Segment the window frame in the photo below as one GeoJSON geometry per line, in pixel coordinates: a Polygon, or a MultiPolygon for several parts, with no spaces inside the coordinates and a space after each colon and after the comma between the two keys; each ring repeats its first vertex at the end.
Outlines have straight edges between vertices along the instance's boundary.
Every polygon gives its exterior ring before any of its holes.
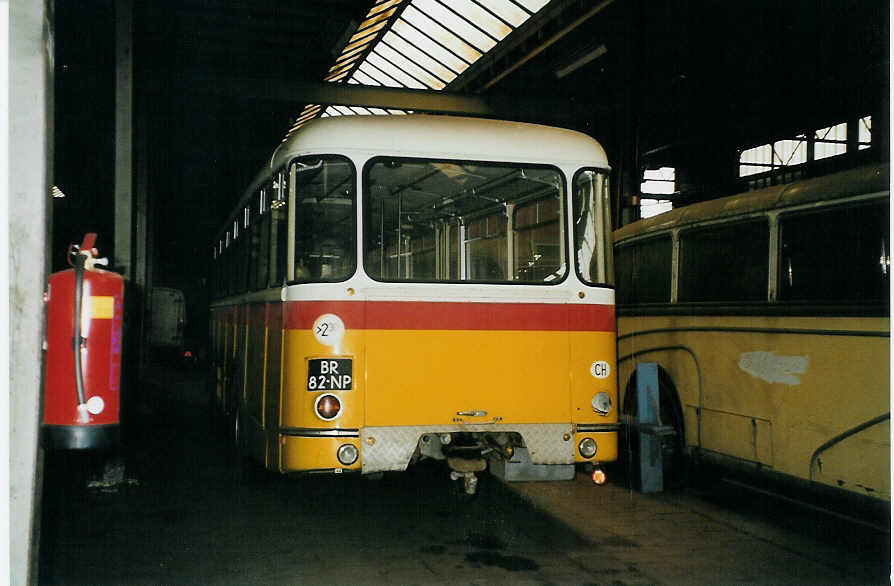
{"type": "MultiPolygon", "coordinates": [[[[375,155],[368,158],[364,163],[360,179],[360,191],[363,202],[363,216],[360,220],[360,230],[361,250],[358,264],[369,278],[378,283],[426,283],[431,284],[510,285],[554,286],[566,281],[571,272],[568,253],[570,238],[567,222],[569,192],[567,177],[562,168],[555,164],[507,161],[494,161],[439,157],[375,155]],[[385,161],[428,164],[435,163],[461,166],[470,165],[506,168],[547,170],[559,177],[558,197],[560,201],[558,218],[559,226],[559,245],[565,260],[562,275],[550,281],[490,280],[453,278],[431,279],[383,278],[374,274],[367,265],[366,260],[371,251],[366,244],[373,228],[371,221],[373,210],[370,204],[369,174],[372,167],[385,161]]],[[[462,217],[458,223],[449,225],[450,233],[456,232],[456,253],[460,266],[466,266],[467,242],[481,240],[467,238],[466,231],[470,221],[488,217],[494,214],[494,208],[483,208],[462,217]]],[[[514,236],[513,218],[514,212],[510,212],[505,221],[505,234],[507,250],[514,245],[509,242],[510,232],[514,236]]],[[[446,258],[449,266],[455,248],[448,236],[446,243],[446,258]]],[[[509,205],[536,201],[544,197],[529,196],[512,201],[509,205]]],[[[435,268],[440,263],[436,256],[435,268]]],[[[452,274],[454,270],[448,269],[448,274],[452,274]]],[[[506,215],[505,205],[502,212],[506,215]]]]}
{"type": "MultiPolygon", "coordinates": [[[[583,276],[578,256],[576,226],[575,194],[570,191],[567,197],[571,200],[571,209],[566,212],[571,214],[570,226],[565,229],[569,232],[569,247],[571,254],[569,263],[573,263],[575,273],[578,279],[584,286],[615,289],[614,247],[613,234],[614,229],[611,212],[611,173],[610,169],[591,166],[586,166],[576,169],[572,177],[570,189],[575,190],[579,176],[586,172],[594,172],[604,177],[603,194],[603,214],[607,213],[608,229],[604,232],[603,245],[605,249],[605,255],[601,262],[605,263],[603,269],[607,279],[603,282],[590,281],[583,276]]],[[[604,224],[601,229],[605,230],[604,224]]]]}
{"type": "Polygon", "coordinates": [[[347,281],[357,274],[360,263],[357,257],[358,239],[360,235],[358,220],[358,200],[360,196],[357,187],[357,169],[354,161],[348,155],[341,153],[315,153],[313,154],[304,154],[290,158],[281,171],[284,181],[286,181],[285,190],[288,209],[287,218],[288,223],[286,244],[287,252],[287,262],[283,278],[287,285],[314,283],[339,283],[347,281]],[[297,250],[296,241],[298,236],[297,215],[297,181],[293,182],[291,170],[294,164],[303,160],[310,160],[329,161],[336,160],[347,163],[350,173],[349,181],[352,192],[352,197],[350,217],[352,222],[351,243],[349,249],[352,254],[352,267],[346,272],[344,277],[303,279],[296,278],[294,272],[294,266],[297,261],[297,250]]]}

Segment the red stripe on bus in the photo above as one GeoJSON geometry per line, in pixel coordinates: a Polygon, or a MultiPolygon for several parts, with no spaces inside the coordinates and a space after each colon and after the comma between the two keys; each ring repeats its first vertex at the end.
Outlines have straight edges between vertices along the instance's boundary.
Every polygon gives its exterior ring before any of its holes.
{"type": "Polygon", "coordinates": [[[285,325],[289,329],[310,329],[317,318],[326,313],[338,315],[347,329],[412,330],[466,330],[579,331],[615,331],[615,308],[611,305],[579,305],[528,303],[433,302],[376,301],[364,302],[293,301],[286,303],[285,325]]]}

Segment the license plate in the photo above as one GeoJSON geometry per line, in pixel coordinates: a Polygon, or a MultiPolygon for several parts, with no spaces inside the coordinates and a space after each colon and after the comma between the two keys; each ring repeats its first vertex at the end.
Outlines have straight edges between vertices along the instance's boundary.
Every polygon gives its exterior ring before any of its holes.
{"type": "Polygon", "coordinates": [[[307,391],[313,391],[351,390],[353,381],[352,374],[352,359],[336,358],[324,358],[320,359],[308,359],[307,391]]]}

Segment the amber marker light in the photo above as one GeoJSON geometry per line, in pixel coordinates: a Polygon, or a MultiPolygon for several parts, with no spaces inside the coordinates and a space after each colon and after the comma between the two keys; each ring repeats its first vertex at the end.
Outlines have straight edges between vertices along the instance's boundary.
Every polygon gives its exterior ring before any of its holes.
{"type": "Polygon", "coordinates": [[[340,414],[341,406],[339,399],[333,395],[329,394],[325,394],[318,396],[315,402],[315,411],[320,418],[326,421],[333,420],[340,414]]]}

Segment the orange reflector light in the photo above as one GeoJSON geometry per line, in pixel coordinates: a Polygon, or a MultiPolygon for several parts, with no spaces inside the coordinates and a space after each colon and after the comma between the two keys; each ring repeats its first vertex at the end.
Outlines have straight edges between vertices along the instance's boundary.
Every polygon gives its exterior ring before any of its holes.
{"type": "Polygon", "coordinates": [[[315,404],[315,409],[319,417],[325,420],[331,420],[338,416],[341,408],[340,401],[334,395],[326,394],[318,397],[315,404]]]}
{"type": "Polygon", "coordinates": [[[597,467],[593,471],[591,477],[594,484],[602,486],[607,480],[607,476],[602,469],[597,467]]]}
{"type": "Polygon", "coordinates": [[[192,353],[190,350],[186,350],[184,353],[184,357],[188,358],[191,357],[192,357],[192,353]]]}

